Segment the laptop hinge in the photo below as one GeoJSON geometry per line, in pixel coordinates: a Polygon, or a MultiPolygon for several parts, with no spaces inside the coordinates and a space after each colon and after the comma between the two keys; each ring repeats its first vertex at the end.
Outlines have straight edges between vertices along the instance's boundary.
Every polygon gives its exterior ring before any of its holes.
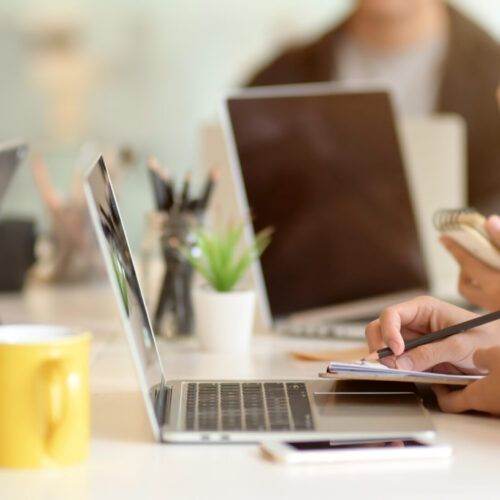
{"type": "Polygon", "coordinates": [[[172,387],[167,385],[164,379],[162,379],[161,383],[154,387],[154,395],[153,399],[155,412],[159,426],[161,427],[169,422],[171,405],[172,395],[172,387]]]}

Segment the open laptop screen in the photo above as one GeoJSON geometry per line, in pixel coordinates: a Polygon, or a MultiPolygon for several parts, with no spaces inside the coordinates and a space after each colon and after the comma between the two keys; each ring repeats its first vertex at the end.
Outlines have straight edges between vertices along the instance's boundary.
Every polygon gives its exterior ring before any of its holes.
{"type": "Polygon", "coordinates": [[[96,164],[89,170],[86,177],[85,190],[92,219],[106,264],[109,276],[115,293],[138,372],[143,391],[147,393],[151,387],[162,382],[162,367],[153,333],[123,225],[108,173],[101,156],[96,164]]]}
{"type": "Polygon", "coordinates": [[[267,226],[273,226],[275,230],[273,241],[262,257],[261,266],[271,314],[273,318],[322,307],[427,287],[426,275],[388,94],[382,91],[360,92],[295,92],[292,87],[281,94],[276,87],[248,90],[227,99],[227,108],[234,147],[255,232],[267,226]]]}

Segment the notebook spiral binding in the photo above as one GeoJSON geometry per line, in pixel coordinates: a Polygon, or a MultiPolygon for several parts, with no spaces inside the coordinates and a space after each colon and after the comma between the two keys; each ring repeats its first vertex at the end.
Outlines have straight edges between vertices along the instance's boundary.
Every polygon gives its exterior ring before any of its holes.
{"type": "Polygon", "coordinates": [[[433,217],[433,221],[435,228],[443,234],[453,239],[471,253],[491,267],[500,271],[500,247],[492,240],[486,228],[486,218],[481,214],[472,208],[465,208],[463,209],[445,209],[437,211],[433,217]]]}
{"type": "Polygon", "coordinates": [[[472,227],[489,239],[489,235],[485,229],[486,218],[474,209],[469,207],[470,208],[456,209],[444,209],[436,212],[433,217],[433,223],[436,229],[440,231],[458,230],[463,229],[464,225],[472,227]]]}

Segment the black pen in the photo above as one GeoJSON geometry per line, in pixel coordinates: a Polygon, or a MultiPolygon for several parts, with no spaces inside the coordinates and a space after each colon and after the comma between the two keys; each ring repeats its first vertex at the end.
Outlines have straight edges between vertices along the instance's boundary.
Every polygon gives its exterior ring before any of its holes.
{"type": "MultiPolygon", "coordinates": [[[[428,343],[446,338],[455,334],[463,332],[484,324],[500,319],[500,310],[495,312],[489,313],[467,321],[433,332],[405,342],[404,352],[422,345],[428,344],[428,343]]],[[[367,361],[373,361],[395,354],[389,347],[387,347],[371,353],[362,360],[367,361]]]]}
{"type": "Polygon", "coordinates": [[[190,174],[187,174],[184,181],[181,198],[181,210],[185,210],[188,208],[189,202],[188,200],[190,183],[191,182],[191,178],[190,174]]]}
{"type": "Polygon", "coordinates": [[[174,204],[174,191],[172,183],[168,176],[167,172],[166,171],[163,177],[164,187],[166,195],[166,210],[169,211],[172,207],[174,204]]]}
{"type": "Polygon", "coordinates": [[[167,199],[165,187],[164,182],[159,173],[159,168],[158,161],[154,157],[150,157],[147,164],[150,177],[153,188],[156,204],[158,210],[166,210],[167,199]]]}

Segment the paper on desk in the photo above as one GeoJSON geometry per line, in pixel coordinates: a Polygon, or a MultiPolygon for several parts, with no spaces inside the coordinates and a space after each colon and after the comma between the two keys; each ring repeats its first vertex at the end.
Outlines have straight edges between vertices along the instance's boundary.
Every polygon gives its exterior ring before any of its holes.
{"type": "Polygon", "coordinates": [[[430,372],[407,371],[403,370],[387,368],[384,364],[369,362],[356,361],[354,362],[331,362],[328,367],[326,377],[330,374],[334,377],[339,378],[346,378],[370,380],[387,380],[408,382],[435,383],[465,385],[484,377],[480,375],[454,375],[430,372]]]}

